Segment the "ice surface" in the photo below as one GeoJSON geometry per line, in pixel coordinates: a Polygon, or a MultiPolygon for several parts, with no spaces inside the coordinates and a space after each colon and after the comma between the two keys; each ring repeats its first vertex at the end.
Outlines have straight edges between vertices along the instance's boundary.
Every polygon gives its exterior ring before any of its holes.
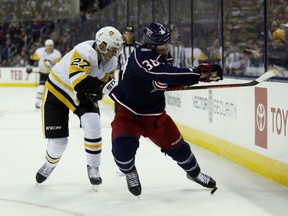
{"type": "Polygon", "coordinates": [[[70,114],[70,131],[69,144],[58,165],[47,181],[40,185],[36,185],[35,174],[44,162],[44,158],[46,147],[46,141],[42,135],[40,111],[34,109],[35,88],[0,88],[0,212],[0,216],[69,216],[73,215],[84,216],[174,216],[178,215],[225,216],[286,216],[288,207],[288,188],[267,179],[240,166],[192,144],[192,149],[198,160],[203,172],[213,176],[217,182],[218,189],[213,196],[210,191],[187,179],[184,173],[173,160],[161,153],[159,149],[148,140],[143,137],[137,154],[136,163],[142,185],[142,193],[140,200],[130,194],[127,188],[125,177],[119,175],[111,153],[111,145],[110,136],[111,130],[110,123],[114,116],[114,112],[111,106],[101,103],[101,112],[103,145],[102,164],[100,170],[103,179],[103,183],[97,192],[93,191],[87,176],[86,161],[83,144],[83,132],[79,127],[79,122],[77,116],[70,114]]]}

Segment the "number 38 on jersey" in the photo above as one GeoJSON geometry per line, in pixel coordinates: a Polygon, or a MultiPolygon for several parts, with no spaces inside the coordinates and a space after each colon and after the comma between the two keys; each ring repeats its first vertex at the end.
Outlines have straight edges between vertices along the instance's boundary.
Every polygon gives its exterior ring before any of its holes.
{"type": "Polygon", "coordinates": [[[159,66],[161,63],[156,60],[150,59],[142,61],[142,65],[145,66],[146,69],[150,71],[151,70],[155,67],[159,66]]]}

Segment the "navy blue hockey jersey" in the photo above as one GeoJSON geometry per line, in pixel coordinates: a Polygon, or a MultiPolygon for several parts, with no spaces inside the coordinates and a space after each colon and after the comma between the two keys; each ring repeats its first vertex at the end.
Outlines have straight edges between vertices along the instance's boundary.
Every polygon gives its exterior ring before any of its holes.
{"type": "Polygon", "coordinates": [[[157,54],[155,50],[145,48],[144,44],[133,51],[125,65],[123,76],[123,78],[113,92],[112,95],[116,102],[123,106],[135,114],[145,116],[156,116],[161,114],[165,108],[165,99],[164,92],[166,87],[170,85],[182,86],[183,85],[192,85],[197,83],[200,75],[196,73],[190,68],[180,68],[172,66],[172,59],[170,53],[167,59],[163,56],[157,54]]]}

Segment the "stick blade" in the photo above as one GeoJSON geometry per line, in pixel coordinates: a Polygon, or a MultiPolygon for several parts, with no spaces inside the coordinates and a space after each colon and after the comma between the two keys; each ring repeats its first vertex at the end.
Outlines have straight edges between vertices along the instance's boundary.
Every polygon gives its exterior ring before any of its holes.
{"type": "Polygon", "coordinates": [[[276,70],[272,69],[266,72],[255,80],[259,83],[260,83],[273,77],[276,76],[276,70]]]}
{"type": "Polygon", "coordinates": [[[281,77],[285,77],[283,71],[285,71],[285,68],[275,65],[274,66],[273,64],[272,69],[275,73],[276,75],[274,76],[281,77]]]}

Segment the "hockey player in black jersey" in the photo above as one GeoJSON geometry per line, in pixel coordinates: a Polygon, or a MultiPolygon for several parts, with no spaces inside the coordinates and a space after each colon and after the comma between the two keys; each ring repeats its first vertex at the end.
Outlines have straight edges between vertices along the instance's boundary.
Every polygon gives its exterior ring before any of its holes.
{"type": "Polygon", "coordinates": [[[172,58],[169,51],[170,32],[162,25],[158,23],[152,23],[144,29],[143,36],[144,44],[133,51],[128,60],[123,74],[123,78],[119,85],[112,90],[110,95],[118,104],[116,115],[112,123],[112,152],[116,163],[121,171],[125,174],[129,191],[136,196],[141,195],[141,184],[135,164],[135,158],[136,152],[139,146],[139,140],[140,136],[148,137],[152,141],[161,149],[161,151],[169,156],[186,172],[188,179],[192,180],[207,188],[216,188],[216,183],[213,178],[201,172],[195,156],[192,152],[190,146],[183,138],[173,120],[165,113],[165,98],[164,94],[165,90],[168,86],[181,86],[197,84],[199,82],[206,82],[217,81],[222,78],[222,68],[218,65],[200,65],[196,68],[180,68],[172,65],[172,58]]]}

